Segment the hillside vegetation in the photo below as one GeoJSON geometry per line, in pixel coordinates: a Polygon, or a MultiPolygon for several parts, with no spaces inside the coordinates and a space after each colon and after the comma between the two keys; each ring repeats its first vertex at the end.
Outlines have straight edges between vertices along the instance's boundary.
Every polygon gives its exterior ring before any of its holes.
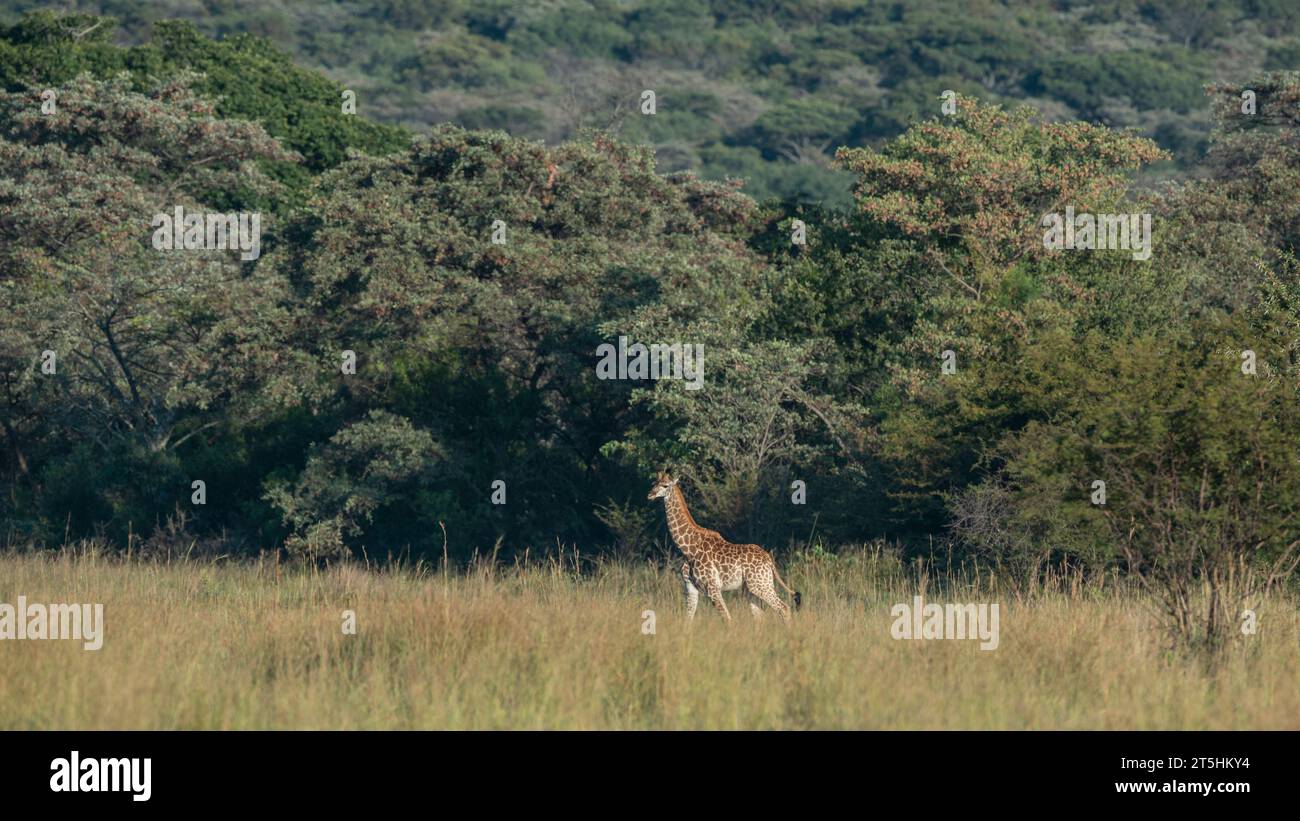
{"type": "MultiPolygon", "coordinates": [[[[945,89],[1006,104],[1028,101],[1054,119],[1096,121],[1113,128],[1134,127],[1169,151],[1180,174],[1202,165],[1211,127],[1201,87],[1212,80],[1243,81],[1261,71],[1295,68],[1300,54],[1300,11],[1282,0],[1123,0],[1119,2],[1004,2],[941,0],[921,2],[690,0],[551,0],[524,4],[507,0],[370,0],[349,2],[98,0],[77,3],[78,11],[116,16],[122,42],[141,45],[125,62],[175,62],[177,36],[196,52],[183,60],[213,74],[211,88],[229,96],[227,114],[253,116],[245,98],[259,93],[236,85],[227,66],[233,59],[279,62],[245,35],[265,37],[299,65],[319,71],[358,94],[359,111],[373,120],[422,131],[447,121],[469,128],[502,128],[517,136],[560,142],[592,127],[615,131],[628,141],[655,146],[662,171],[695,170],[707,179],[739,178],[760,202],[772,196],[848,205],[851,179],[830,162],[837,146],[876,146],[930,115],[945,89]],[[153,31],[155,21],[182,19],[206,36],[232,38],[223,45],[198,48],[189,34],[153,31]],[[658,93],[658,115],[640,116],[638,99],[645,88],[658,93]]],[[[281,64],[278,90],[310,96],[313,83],[281,64]]],[[[40,0],[4,0],[0,20],[49,5],[40,0]]],[[[80,50],[58,66],[67,71],[84,59],[80,50]]],[[[111,30],[104,26],[90,35],[103,41],[111,30]]]]}

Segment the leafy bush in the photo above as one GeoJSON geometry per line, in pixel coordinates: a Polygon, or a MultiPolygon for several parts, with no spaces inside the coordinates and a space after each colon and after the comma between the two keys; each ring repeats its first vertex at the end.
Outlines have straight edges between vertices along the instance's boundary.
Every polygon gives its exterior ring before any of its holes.
{"type": "Polygon", "coordinates": [[[363,419],[338,431],[325,446],[312,449],[302,472],[292,485],[276,484],[267,489],[267,498],[280,509],[293,531],[285,546],[289,552],[314,559],[337,558],[366,547],[376,554],[399,552],[407,543],[391,541],[405,536],[423,538],[435,523],[423,518],[417,503],[421,490],[433,485],[433,469],[444,454],[428,431],[416,429],[410,421],[383,411],[372,411],[363,419]]]}

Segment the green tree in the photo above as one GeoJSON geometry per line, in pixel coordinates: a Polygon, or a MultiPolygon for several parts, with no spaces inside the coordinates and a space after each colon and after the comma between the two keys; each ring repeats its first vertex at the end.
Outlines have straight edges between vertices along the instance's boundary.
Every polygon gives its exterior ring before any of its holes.
{"type": "Polygon", "coordinates": [[[311,449],[305,467],[293,484],[272,482],[266,494],[294,530],[285,544],[290,553],[315,560],[344,558],[359,548],[368,549],[372,556],[401,553],[402,549],[423,541],[428,531],[437,527],[428,505],[435,475],[433,468],[443,454],[428,431],[415,428],[407,419],[382,411],[371,411],[365,418],[336,432],[325,446],[311,449]]]}
{"type": "Polygon", "coordinates": [[[855,197],[863,220],[850,231],[874,241],[862,254],[879,282],[872,290],[901,289],[884,299],[869,323],[889,378],[871,396],[880,426],[879,455],[890,468],[900,518],[934,528],[943,517],[943,494],[974,479],[984,446],[1049,409],[1020,393],[1013,373],[1019,352],[1041,329],[1087,323],[1088,294],[1132,279],[1144,266],[1118,254],[1077,268],[1044,247],[1041,218],[1073,206],[1077,211],[1118,212],[1127,172],[1163,156],[1151,141],[1084,123],[1056,124],[1037,122],[1026,108],[1011,113],[959,97],[956,117],[920,124],[881,150],[841,149],[838,161],[860,177],[855,197]],[[957,373],[941,374],[942,352],[953,351],[957,373]],[[1117,265],[1124,275],[1109,273],[1117,265]]]}
{"type": "MultiPolygon", "coordinates": [[[[0,382],[6,385],[4,415],[14,481],[35,481],[33,452],[48,456],[79,446],[100,459],[102,472],[82,481],[117,500],[112,524],[125,528],[128,520],[150,519],[163,497],[145,502],[170,472],[168,454],[199,434],[257,412],[258,387],[274,369],[283,289],[258,266],[244,266],[232,253],[217,251],[164,252],[152,247],[154,214],[171,214],[176,206],[206,212],[204,198],[221,198],[226,204],[274,191],[276,185],[254,170],[255,159],[292,159],[257,125],[220,119],[179,80],[144,93],[132,92],[124,78],[104,83],[84,78],[56,88],[57,110],[44,114],[36,91],[0,94],[0,279],[7,309],[0,318],[0,382]],[[144,465],[161,460],[156,479],[132,486],[127,475],[101,463],[109,456],[144,465]],[[38,370],[47,350],[53,354],[53,374],[38,370]]],[[[188,481],[175,487],[173,499],[188,491],[188,481]]]]}
{"type": "Polygon", "coordinates": [[[387,410],[430,432],[447,457],[438,478],[449,494],[437,512],[460,550],[491,544],[499,534],[511,549],[555,538],[599,538],[593,505],[644,479],[600,455],[603,444],[619,438],[636,417],[628,402],[635,384],[597,379],[596,349],[642,305],[695,303],[727,311],[718,294],[742,295],[757,262],[740,241],[754,204],[728,187],[656,175],[650,153],[598,136],[552,148],[495,132],[473,133],[445,126],[401,154],[382,158],[360,157],[321,177],[307,210],[288,225],[274,264],[292,286],[299,309],[293,345],[316,365],[300,372],[302,393],[344,425],[373,409],[387,410]],[[499,479],[507,485],[507,504],[489,504],[490,486],[499,479]],[[339,362],[346,349],[357,353],[356,374],[342,375],[339,362]]]}

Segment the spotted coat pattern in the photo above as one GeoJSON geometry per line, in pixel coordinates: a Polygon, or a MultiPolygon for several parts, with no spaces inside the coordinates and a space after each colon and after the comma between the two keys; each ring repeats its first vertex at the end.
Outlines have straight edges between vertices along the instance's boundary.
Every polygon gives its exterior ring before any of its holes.
{"type": "Polygon", "coordinates": [[[722,592],[744,588],[747,592],[752,614],[757,619],[761,614],[761,603],[765,603],[780,614],[786,622],[790,620],[790,610],[774,588],[774,580],[792,596],[797,608],[802,596],[786,585],[777,572],[773,557],[759,545],[730,543],[717,532],[697,525],[690,513],[676,480],[660,471],[647,499],[663,498],[670,533],[676,545],[685,557],[681,570],[685,591],[688,619],[693,619],[698,604],[699,592],[703,589],[716,609],[730,622],[730,616],[722,592]]]}

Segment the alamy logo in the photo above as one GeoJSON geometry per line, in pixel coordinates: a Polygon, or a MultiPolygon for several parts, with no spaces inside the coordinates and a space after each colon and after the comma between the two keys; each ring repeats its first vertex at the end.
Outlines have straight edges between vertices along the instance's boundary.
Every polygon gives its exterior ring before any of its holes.
{"type": "Polygon", "coordinates": [[[697,390],[703,385],[703,344],[652,344],[648,346],[640,343],[628,344],[626,336],[619,336],[617,348],[611,343],[602,343],[595,352],[601,358],[596,367],[597,377],[602,380],[617,379],[645,380],[676,379],[687,381],[686,390],[697,390]]]}
{"type": "Polygon", "coordinates": [[[1043,237],[1044,248],[1051,250],[1130,250],[1134,260],[1148,260],[1151,255],[1151,229],[1152,217],[1150,213],[1135,214],[1093,214],[1085,212],[1075,213],[1073,206],[1066,206],[1064,217],[1058,213],[1048,213],[1042,219],[1041,226],[1047,229],[1043,237]]]}
{"type": "Polygon", "coordinates": [[[150,224],[156,229],[152,238],[153,247],[158,250],[240,250],[242,260],[251,261],[260,257],[260,213],[185,213],[182,206],[176,206],[173,214],[157,213],[150,224]]]}
{"type": "Polygon", "coordinates": [[[91,758],[81,759],[78,751],[73,750],[68,758],[54,758],[50,766],[53,773],[50,780],[50,789],[54,792],[130,792],[136,802],[148,801],[151,796],[151,759],[125,758],[91,758]]]}
{"type": "Polygon", "coordinates": [[[980,639],[980,650],[995,650],[1000,642],[999,620],[999,607],[998,603],[962,604],[949,603],[945,605],[925,603],[922,596],[914,596],[912,604],[900,603],[891,607],[891,616],[895,619],[891,627],[891,636],[896,640],[959,639],[980,639]]]}
{"type": "Polygon", "coordinates": [[[16,605],[0,602],[0,640],[16,640],[67,639],[82,641],[84,650],[99,650],[103,643],[103,604],[52,604],[28,603],[25,596],[19,595],[16,605]]]}

